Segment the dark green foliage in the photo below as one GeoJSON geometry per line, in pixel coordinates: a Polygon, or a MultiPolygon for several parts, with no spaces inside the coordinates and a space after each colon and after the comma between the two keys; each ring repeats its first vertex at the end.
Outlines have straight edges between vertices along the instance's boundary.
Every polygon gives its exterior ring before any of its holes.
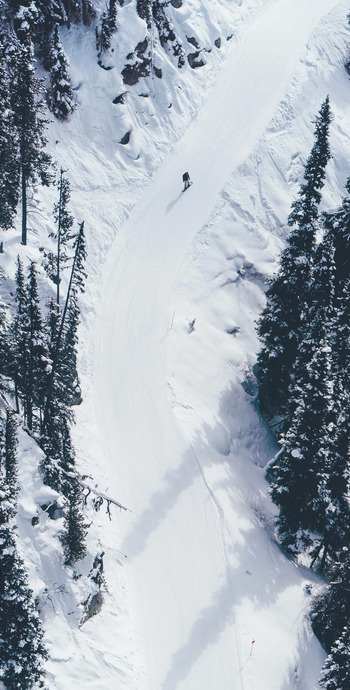
{"type": "Polygon", "coordinates": [[[72,297],[67,313],[65,327],[63,335],[57,372],[58,372],[63,383],[65,392],[65,401],[68,406],[79,405],[82,401],[81,391],[77,367],[77,349],[78,337],[77,333],[80,317],[80,312],[76,298],[72,297]]]}
{"type": "Polygon", "coordinates": [[[96,15],[96,13],[92,3],[91,0],[81,0],[81,14],[82,20],[85,26],[89,26],[96,15]]]}
{"type": "Polygon", "coordinates": [[[18,555],[14,536],[9,527],[5,525],[0,525],[0,562],[1,566],[0,583],[0,679],[8,690],[30,690],[36,682],[40,688],[44,686],[42,680],[44,673],[41,662],[48,657],[42,641],[43,633],[39,619],[36,613],[31,590],[29,589],[23,563],[18,555]]]}
{"type": "Polygon", "coordinates": [[[26,283],[21,262],[18,257],[16,277],[16,293],[15,298],[17,309],[12,327],[13,358],[11,366],[18,410],[20,401],[23,406],[24,416],[27,425],[30,430],[38,430],[40,425],[40,415],[43,409],[49,372],[49,357],[43,320],[41,312],[37,283],[36,267],[33,261],[29,266],[28,283],[26,283]]]}
{"type": "Polygon", "coordinates": [[[17,133],[14,127],[14,114],[11,108],[11,100],[10,83],[4,46],[0,36],[0,227],[7,229],[12,227],[18,201],[19,193],[19,171],[18,158],[19,154],[17,133]]]}
{"type": "Polygon", "coordinates": [[[338,558],[333,567],[330,579],[329,587],[325,595],[317,599],[311,616],[312,624],[315,633],[327,650],[329,652],[334,644],[340,637],[345,626],[348,624],[350,615],[350,552],[348,547],[343,547],[339,554],[338,558]]]}
{"type": "Polygon", "coordinates": [[[1,489],[4,493],[2,503],[0,495],[0,525],[5,524],[15,516],[18,490],[17,483],[17,448],[18,444],[17,435],[17,423],[13,412],[7,409],[5,418],[0,414],[0,475],[1,489]]]}
{"type": "MultiPolygon", "coordinates": [[[[57,231],[50,233],[50,236],[55,238],[57,243],[57,248],[56,252],[44,253],[44,258],[43,265],[50,278],[57,286],[57,302],[59,305],[60,299],[60,294],[61,272],[65,269],[67,263],[72,257],[67,254],[67,249],[70,242],[73,238],[70,231],[73,224],[73,217],[70,213],[68,207],[70,199],[70,185],[68,180],[64,175],[63,168],[60,172],[60,177],[57,185],[58,189],[59,198],[57,203],[54,207],[54,217],[57,227],[57,231]]],[[[71,250],[73,253],[73,246],[71,250]]]]}
{"type": "Polygon", "coordinates": [[[15,296],[16,308],[16,312],[14,320],[11,326],[13,358],[11,364],[11,371],[15,386],[15,390],[17,410],[19,413],[19,402],[24,403],[25,391],[27,387],[28,378],[29,356],[29,320],[26,288],[22,262],[18,256],[17,260],[16,283],[16,292],[15,296]]]}
{"type": "Polygon", "coordinates": [[[315,352],[311,360],[305,367],[301,389],[297,385],[294,389],[294,400],[295,410],[290,427],[283,440],[281,453],[273,469],[275,477],[271,489],[272,498],[280,510],[277,522],[282,545],[290,552],[298,553],[311,543],[307,533],[311,529],[318,531],[324,527],[324,516],[326,507],[322,490],[324,479],[328,427],[332,413],[332,387],[330,379],[330,348],[321,343],[320,349],[315,352]]]}
{"type": "Polygon", "coordinates": [[[10,70],[12,94],[12,107],[14,114],[14,123],[18,136],[19,142],[22,200],[22,243],[27,244],[27,206],[26,201],[28,184],[35,184],[38,180],[44,185],[49,185],[52,179],[50,172],[51,159],[44,149],[47,142],[44,136],[46,121],[40,117],[41,103],[37,98],[41,90],[41,82],[34,77],[33,54],[33,47],[30,40],[25,44],[17,43],[12,47],[11,66],[10,70]]]}
{"type": "Polygon", "coordinates": [[[185,63],[185,54],[181,44],[177,38],[172,25],[168,18],[165,10],[169,2],[162,0],[153,0],[152,7],[152,15],[159,34],[159,39],[162,46],[165,47],[169,44],[171,44],[174,56],[178,58],[178,67],[182,67],[185,63]]]}
{"type": "Polygon", "coordinates": [[[0,469],[0,680],[8,690],[30,690],[36,682],[38,687],[44,687],[42,661],[47,658],[47,653],[42,641],[43,633],[39,619],[36,613],[31,590],[29,589],[23,563],[17,552],[15,530],[12,521],[16,511],[16,451],[17,445],[14,416],[8,413],[4,430],[0,431],[0,445],[2,449],[2,463],[0,469]]]}
{"type": "Polygon", "coordinates": [[[2,470],[4,473],[7,485],[12,493],[16,495],[17,475],[17,449],[18,445],[17,430],[17,423],[15,413],[8,408],[6,411],[6,418],[4,440],[4,450],[3,459],[1,463],[2,470]]]}
{"type": "Polygon", "coordinates": [[[101,19],[100,28],[96,28],[96,42],[97,54],[99,58],[110,50],[112,37],[116,30],[117,26],[117,0],[109,0],[108,10],[102,13],[101,19]]]}
{"type": "Polygon", "coordinates": [[[85,556],[86,552],[86,547],[85,542],[87,530],[87,526],[81,513],[82,495],[81,487],[72,479],[67,486],[67,504],[65,512],[65,520],[64,518],[65,529],[61,537],[61,541],[64,551],[65,565],[71,565],[85,556]]]}
{"type": "Polygon", "coordinates": [[[347,690],[350,686],[350,627],[348,624],[344,629],[341,636],[334,644],[331,650],[330,654],[326,660],[323,670],[323,674],[319,684],[326,690],[347,690]]]}
{"type": "Polygon", "coordinates": [[[17,5],[17,10],[14,15],[13,20],[14,29],[18,38],[22,45],[30,46],[35,29],[35,26],[38,20],[38,12],[35,3],[31,2],[31,0],[20,0],[22,1],[14,4],[17,5]]]}
{"type": "Polygon", "coordinates": [[[262,349],[258,358],[259,397],[263,414],[270,420],[276,417],[285,417],[288,409],[289,390],[292,369],[296,360],[298,349],[301,342],[306,321],[313,254],[315,249],[315,237],[318,220],[318,207],[321,197],[320,191],[324,183],[326,165],[330,157],[328,139],[331,116],[328,96],[320,109],[315,128],[315,142],[305,168],[304,176],[305,182],[301,187],[298,200],[293,203],[288,223],[293,228],[286,248],[282,253],[279,274],[271,280],[267,295],[267,304],[259,322],[258,331],[262,344],[262,349]]]}
{"type": "Polygon", "coordinates": [[[148,28],[150,28],[152,23],[152,0],[137,0],[136,5],[137,14],[138,14],[140,18],[145,20],[147,24],[148,28]]]}
{"type": "Polygon", "coordinates": [[[67,254],[67,247],[71,236],[70,232],[73,224],[73,217],[68,210],[68,206],[70,199],[70,185],[68,179],[64,176],[64,172],[61,168],[58,186],[59,196],[59,200],[54,209],[54,216],[57,227],[57,231],[54,235],[57,240],[57,255],[56,264],[57,270],[56,274],[57,278],[57,302],[59,305],[60,299],[60,292],[61,270],[70,258],[67,254]]]}
{"type": "Polygon", "coordinates": [[[75,250],[74,266],[74,270],[72,274],[72,293],[74,297],[80,292],[84,292],[84,285],[87,275],[84,267],[86,259],[86,246],[84,228],[84,220],[79,227],[79,231],[75,238],[73,245],[73,249],[75,250]]]}
{"type": "Polygon", "coordinates": [[[48,104],[51,111],[59,120],[64,121],[73,113],[76,107],[73,91],[68,71],[68,61],[59,37],[58,25],[56,23],[50,45],[49,55],[47,62],[50,67],[50,86],[48,90],[47,97],[48,104]]]}
{"type": "Polygon", "coordinates": [[[41,312],[37,281],[36,267],[34,262],[31,262],[29,269],[28,298],[29,343],[28,382],[28,391],[25,392],[25,399],[27,402],[27,408],[25,407],[25,412],[29,429],[33,429],[33,406],[42,412],[45,398],[48,379],[48,372],[49,360],[42,314],[41,312]]]}
{"type": "MultiPolygon", "coordinates": [[[[6,308],[0,296],[0,390],[6,389],[6,383],[2,377],[7,377],[11,375],[12,371],[12,367],[11,365],[13,358],[11,335],[10,336],[6,314],[6,308]]],[[[2,271],[0,269],[0,285],[3,279],[2,271]]]]}

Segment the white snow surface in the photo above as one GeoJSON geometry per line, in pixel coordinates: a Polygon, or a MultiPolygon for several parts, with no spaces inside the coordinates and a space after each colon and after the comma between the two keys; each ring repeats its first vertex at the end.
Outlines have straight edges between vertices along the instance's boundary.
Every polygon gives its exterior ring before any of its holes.
{"type": "MultiPolygon", "coordinates": [[[[179,11],[184,40],[194,26],[199,42],[208,48],[220,34],[223,38],[222,50],[207,54],[205,68],[177,70],[156,45],[165,83],[149,79],[129,89],[126,106],[112,104],[113,98],[124,89],[116,70],[102,71],[95,63],[93,32],[87,30],[82,42],[77,27],[61,35],[69,56],[79,106],[68,124],[51,124],[49,145],[58,163],[70,171],[73,210],[78,221],[85,220],[89,257],[87,290],[83,298],[79,361],[84,395],[74,434],[79,469],[130,510],[112,511],[113,519],[90,509],[89,553],[74,577],[59,566],[57,534],[62,525],[42,514],[37,528],[30,523],[40,504],[55,500],[54,492],[42,486],[37,468],[40,454],[25,434],[21,438],[21,493],[19,511],[19,534],[34,593],[39,596],[51,659],[47,665],[49,690],[66,690],[72,686],[92,690],[315,690],[325,654],[312,632],[306,615],[311,602],[305,586],[309,582],[317,592],[321,583],[311,571],[287,559],[274,539],[274,508],[268,496],[264,467],[278,450],[255,406],[256,386],[252,370],[258,348],[254,324],[264,304],[264,280],[274,269],[287,232],[286,218],[302,179],[303,167],[313,142],[313,120],[328,93],[334,115],[331,134],[332,160],[329,165],[324,196],[325,208],[335,207],[341,199],[350,157],[350,82],[343,68],[348,37],[346,0],[244,0],[217,2],[190,0],[179,11]],[[90,592],[86,574],[98,549],[103,550],[107,587],[101,612],[79,628],[83,602],[90,592]],[[183,194],[181,175],[188,169],[194,185],[183,194]],[[129,146],[118,143],[127,129],[132,132],[129,146]]],[[[41,220],[32,215],[33,233],[21,256],[39,260],[40,233],[50,227],[53,189],[40,196],[41,220]]],[[[132,26],[132,1],[118,10],[123,46],[142,39],[142,25],[132,26]]],[[[18,250],[18,232],[5,235],[5,259],[9,274],[18,250]]]]}

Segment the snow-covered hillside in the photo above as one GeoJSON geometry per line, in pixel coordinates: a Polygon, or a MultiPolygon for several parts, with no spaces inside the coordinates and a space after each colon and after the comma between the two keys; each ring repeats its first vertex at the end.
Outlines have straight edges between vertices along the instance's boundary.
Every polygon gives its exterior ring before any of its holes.
{"type": "MultiPolygon", "coordinates": [[[[90,510],[89,554],[73,576],[59,571],[54,531],[60,528],[46,517],[35,530],[30,523],[36,507],[48,499],[33,468],[23,468],[19,531],[34,593],[39,596],[51,658],[47,665],[49,690],[65,690],[74,683],[78,688],[102,690],[316,690],[324,653],[308,624],[309,582],[316,589],[323,585],[313,573],[287,559],[274,540],[273,521],[275,510],[268,497],[264,467],[277,450],[256,408],[253,370],[258,346],[254,325],[264,303],[264,281],[273,271],[287,232],[286,219],[302,179],[304,163],[312,145],[313,118],[328,93],[334,117],[331,129],[332,154],[324,194],[324,208],[336,207],[341,198],[350,156],[350,82],[343,67],[348,37],[346,0],[240,0],[220,2],[193,0],[171,10],[176,29],[183,43],[190,34],[209,51],[203,68],[178,70],[156,45],[163,79],[148,78],[129,88],[124,103],[112,104],[125,89],[120,76],[122,58],[142,37],[143,23],[135,23],[134,1],[121,6],[115,45],[115,69],[104,71],[96,63],[94,32],[75,27],[62,33],[79,106],[67,124],[50,123],[49,148],[59,165],[70,171],[73,211],[78,221],[85,220],[88,249],[88,284],[83,300],[80,336],[80,368],[84,400],[78,410],[74,435],[79,469],[129,509],[107,515],[90,510]],[[80,627],[81,606],[90,591],[79,574],[89,572],[96,549],[103,550],[106,584],[102,612],[80,627]],[[194,185],[183,195],[181,174],[188,169],[194,185]],[[128,145],[119,143],[125,132],[131,132],[128,145]],[[220,35],[222,47],[212,47],[220,35]]],[[[32,234],[21,255],[39,260],[42,233],[49,227],[54,191],[40,192],[39,215],[31,215],[32,234]]],[[[19,249],[17,232],[5,236],[5,258],[9,273],[19,249]]],[[[20,453],[38,463],[33,443],[23,434],[20,453]]]]}

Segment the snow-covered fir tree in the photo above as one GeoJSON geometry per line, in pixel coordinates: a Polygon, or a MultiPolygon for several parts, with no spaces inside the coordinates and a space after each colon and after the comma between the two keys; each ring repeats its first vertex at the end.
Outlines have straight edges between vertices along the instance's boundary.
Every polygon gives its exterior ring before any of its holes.
{"type": "Polygon", "coordinates": [[[350,686],[350,626],[346,625],[339,639],[334,644],[323,668],[322,677],[318,684],[326,690],[347,690],[350,686]]]}
{"type": "Polygon", "coordinates": [[[47,93],[47,99],[50,110],[59,120],[64,121],[73,113],[76,107],[76,103],[68,71],[68,59],[65,52],[59,37],[59,31],[57,23],[54,28],[53,35],[51,40],[48,61],[50,72],[50,86],[47,93]]]}
{"type": "Polygon", "coordinates": [[[282,441],[282,448],[277,461],[273,468],[274,478],[271,489],[272,498],[279,509],[277,523],[282,546],[291,553],[299,553],[312,543],[309,534],[309,530],[319,530],[324,517],[325,509],[322,487],[325,480],[325,461],[327,454],[329,424],[331,420],[333,405],[333,390],[330,376],[331,372],[330,349],[326,341],[322,341],[309,363],[306,363],[303,384],[300,388],[294,386],[294,400],[295,410],[290,427],[282,441]]]}
{"type": "Polygon", "coordinates": [[[298,199],[293,203],[288,223],[292,228],[286,249],[282,253],[278,274],[271,279],[267,293],[267,305],[262,314],[258,327],[258,332],[262,345],[258,358],[259,397],[262,411],[268,419],[279,418],[279,428],[285,428],[284,418],[288,407],[289,389],[292,370],[303,335],[316,233],[318,225],[318,208],[321,198],[321,190],[324,184],[326,165],[331,156],[328,141],[331,116],[328,96],[322,105],[316,120],[315,133],[315,142],[305,167],[304,176],[305,181],[301,187],[298,199]]]}
{"type": "MultiPolygon", "coordinates": [[[[56,252],[44,252],[43,266],[51,279],[56,285],[56,298],[58,305],[60,302],[60,295],[61,273],[66,267],[67,262],[72,258],[67,252],[69,244],[72,239],[71,230],[74,220],[72,215],[69,210],[68,206],[70,199],[70,184],[68,179],[65,175],[65,171],[61,168],[59,179],[57,184],[58,192],[58,201],[54,207],[54,219],[57,226],[57,230],[49,235],[56,240],[56,252]]],[[[73,252],[72,246],[70,251],[73,252]]]]}
{"type": "Polygon", "coordinates": [[[27,296],[29,334],[29,352],[27,389],[24,393],[25,405],[25,414],[28,426],[30,430],[40,428],[39,419],[35,421],[34,410],[39,411],[41,417],[43,410],[48,378],[48,367],[49,361],[43,320],[37,283],[37,275],[35,262],[31,262],[29,268],[27,296]]]}
{"type": "Polygon", "coordinates": [[[82,492],[78,484],[74,481],[70,483],[64,517],[64,531],[60,538],[64,551],[65,565],[72,565],[82,558],[86,555],[86,547],[85,540],[87,532],[87,526],[81,511],[82,499],[82,492]]]}
{"type": "Polygon", "coordinates": [[[15,214],[19,196],[19,158],[18,137],[14,125],[14,115],[11,106],[11,99],[10,80],[8,70],[4,44],[0,36],[0,227],[4,229],[10,228],[13,224],[15,214]]]}
{"type": "Polygon", "coordinates": [[[108,9],[101,14],[100,27],[96,27],[96,40],[97,54],[99,59],[110,50],[111,46],[112,36],[116,32],[117,24],[117,0],[109,0],[108,9]]]}
{"type": "Polygon", "coordinates": [[[29,690],[34,687],[44,687],[44,674],[42,663],[48,657],[43,642],[43,632],[40,621],[36,612],[32,593],[29,588],[24,565],[17,550],[15,524],[17,487],[16,482],[16,464],[17,442],[14,417],[8,413],[6,421],[0,430],[1,441],[0,488],[0,679],[7,690],[29,690]]]}
{"type": "Polygon", "coordinates": [[[11,335],[13,356],[11,362],[11,371],[15,389],[16,408],[18,413],[20,410],[20,401],[24,407],[25,401],[25,391],[27,387],[28,379],[29,355],[29,318],[25,277],[22,263],[18,255],[17,260],[17,268],[15,277],[16,283],[16,291],[15,295],[16,311],[14,319],[11,325],[11,335]]]}
{"type": "Polygon", "coordinates": [[[14,123],[19,140],[19,149],[20,155],[19,159],[21,176],[22,216],[22,244],[27,244],[27,189],[29,185],[35,183],[39,180],[43,185],[50,185],[52,177],[50,172],[51,158],[45,150],[46,141],[44,134],[46,122],[40,115],[41,107],[38,98],[41,88],[39,80],[34,76],[33,55],[33,46],[30,40],[25,44],[16,41],[12,47],[10,65],[10,70],[12,94],[12,107],[14,114],[14,123]]]}
{"type": "MultiPolygon", "coordinates": [[[[311,615],[312,625],[315,633],[329,653],[334,644],[340,637],[344,629],[348,624],[349,620],[350,582],[350,551],[348,546],[343,546],[339,553],[336,561],[333,566],[327,591],[324,595],[317,598],[311,615]]],[[[349,539],[350,531],[347,532],[347,544],[349,544],[349,539]]]]}

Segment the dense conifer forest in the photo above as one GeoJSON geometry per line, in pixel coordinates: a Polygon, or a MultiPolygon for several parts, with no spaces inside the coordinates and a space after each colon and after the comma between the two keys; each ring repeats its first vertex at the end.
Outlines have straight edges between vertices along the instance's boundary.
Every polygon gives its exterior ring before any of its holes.
{"type": "Polygon", "coordinates": [[[349,429],[350,423],[349,351],[350,219],[350,178],[347,182],[342,206],[334,212],[320,214],[321,191],[324,184],[327,164],[331,156],[329,144],[329,128],[332,117],[328,96],[321,107],[315,125],[315,142],[305,166],[303,183],[288,220],[291,231],[280,259],[280,270],[270,281],[267,292],[267,305],[260,318],[258,330],[262,346],[258,359],[259,396],[262,413],[279,440],[280,449],[269,471],[272,499],[279,509],[277,527],[280,543],[287,553],[295,557],[306,553],[310,567],[323,574],[330,584],[325,594],[316,599],[311,615],[314,631],[330,654],[325,665],[322,687],[345,690],[350,679],[349,615],[350,589],[350,516],[349,493],[350,461],[349,429]]]}

